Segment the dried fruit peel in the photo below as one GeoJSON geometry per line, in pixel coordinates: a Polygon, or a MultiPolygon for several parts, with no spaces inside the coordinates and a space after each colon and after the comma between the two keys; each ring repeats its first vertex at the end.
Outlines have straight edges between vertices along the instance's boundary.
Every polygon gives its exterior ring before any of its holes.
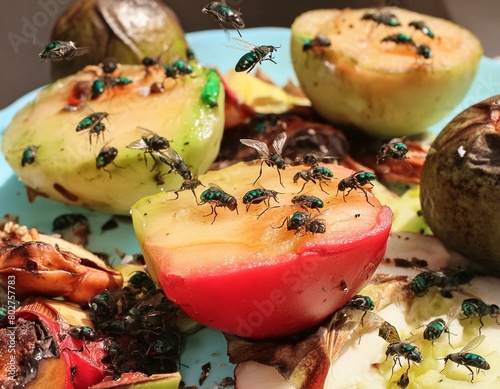
{"type": "Polygon", "coordinates": [[[69,301],[80,303],[85,303],[94,295],[101,292],[105,289],[118,289],[122,284],[122,277],[119,272],[109,268],[100,258],[82,247],[63,240],[57,237],[40,234],[34,229],[29,230],[25,227],[11,223],[7,223],[3,231],[0,231],[0,275],[5,277],[14,276],[16,281],[16,295],[19,300],[31,296],[63,297],[69,301]]]}

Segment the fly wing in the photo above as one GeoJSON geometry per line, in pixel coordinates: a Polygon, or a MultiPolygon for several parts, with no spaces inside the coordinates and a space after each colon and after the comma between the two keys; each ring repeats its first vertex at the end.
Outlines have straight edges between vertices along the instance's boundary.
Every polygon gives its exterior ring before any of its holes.
{"type": "Polygon", "coordinates": [[[169,149],[166,149],[162,151],[156,150],[149,150],[150,153],[154,156],[159,157],[160,161],[168,165],[171,169],[171,170],[175,170],[175,162],[176,161],[172,160],[171,156],[166,153],[169,149]]]}
{"type": "Polygon", "coordinates": [[[183,160],[181,156],[171,147],[168,147],[161,152],[163,158],[170,160],[172,163],[173,164],[177,164],[183,162],[183,160]]]}
{"type": "Polygon", "coordinates": [[[257,150],[262,157],[269,158],[270,154],[267,144],[261,141],[250,139],[240,139],[240,142],[245,145],[253,148],[257,150]]]}
{"type": "Polygon", "coordinates": [[[389,343],[393,343],[400,342],[401,340],[399,335],[398,332],[395,327],[386,321],[379,327],[379,330],[378,335],[382,338],[387,342],[389,343]]]}
{"type": "Polygon", "coordinates": [[[137,130],[138,129],[142,131],[147,133],[152,136],[157,135],[156,133],[146,128],[139,126],[137,126],[137,130]]]}
{"type": "Polygon", "coordinates": [[[283,148],[287,138],[287,136],[286,132],[281,132],[281,133],[277,135],[272,144],[274,149],[275,149],[276,153],[281,155],[283,150],[283,148]]]}
{"type": "Polygon", "coordinates": [[[414,334],[408,338],[407,338],[403,341],[408,344],[414,343],[422,338],[422,333],[417,333],[419,334],[414,334]]]}
{"type": "Polygon", "coordinates": [[[456,305],[451,308],[450,309],[446,317],[446,323],[449,327],[449,324],[455,320],[458,316],[461,310],[461,305],[456,305]]]}
{"type": "Polygon", "coordinates": [[[324,221],[327,219],[322,218],[322,216],[326,216],[330,214],[330,209],[327,209],[327,210],[320,212],[316,214],[310,218],[311,222],[313,220],[320,220],[324,221]]]}
{"type": "Polygon", "coordinates": [[[89,47],[77,47],[75,51],[74,56],[80,56],[85,54],[89,52],[91,48],[89,47]]]}
{"type": "Polygon", "coordinates": [[[250,50],[252,50],[256,48],[256,46],[250,43],[245,41],[245,40],[237,38],[232,38],[236,41],[242,46],[250,50]]]}
{"type": "Polygon", "coordinates": [[[365,319],[365,326],[367,326],[367,330],[369,331],[373,329],[378,328],[378,335],[386,341],[386,342],[391,343],[400,342],[401,340],[397,331],[396,328],[377,314],[370,311],[365,319]]]}
{"type": "Polygon", "coordinates": [[[209,188],[215,188],[225,193],[225,191],[218,185],[212,182],[208,183],[209,188]]]}
{"type": "Polygon", "coordinates": [[[464,347],[460,352],[460,353],[464,353],[469,351],[477,347],[484,341],[485,337],[484,335],[479,335],[481,336],[478,336],[472,340],[467,344],[464,347]]]}
{"type": "Polygon", "coordinates": [[[126,146],[128,148],[136,150],[141,150],[145,151],[149,150],[149,147],[144,138],[141,138],[133,142],[126,146]]]}

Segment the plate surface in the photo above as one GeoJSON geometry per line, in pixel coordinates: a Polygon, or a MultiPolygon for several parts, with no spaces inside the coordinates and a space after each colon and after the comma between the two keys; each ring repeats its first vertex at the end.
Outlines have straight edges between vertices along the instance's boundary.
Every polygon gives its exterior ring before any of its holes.
{"type": "MultiPolygon", "coordinates": [[[[129,254],[139,253],[139,247],[135,240],[131,223],[122,221],[117,229],[101,232],[101,226],[112,216],[57,203],[43,198],[37,198],[33,204],[28,202],[25,188],[14,174],[2,155],[0,155],[0,217],[9,212],[19,215],[20,223],[37,228],[40,232],[51,234],[52,220],[57,216],[64,213],[83,213],[91,223],[92,233],[89,238],[88,249],[109,254],[111,259],[118,260],[117,249],[129,254]]],[[[226,355],[226,343],[221,333],[208,329],[204,329],[188,338],[183,350],[181,372],[186,385],[197,385],[202,365],[210,361],[212,367],[210,375],[205,381],[204,386],[212,386],[227,376],[232,376],[234,366],[230,364],[226,355]]],[[[233,40],[229,40],[223,30],[211,30],[187,34],[187,39],[197,58],[203,65],[216,67],[223,72],[230,70],[248,49],[233,40]]],[[[275,59],[278,65],[265,61],[261,69],[278,84],[283,86],[289,79],[296,80],[289,54],[290,30],[282,28],[256,28],[242,30],[245,41],[255,45],[265,45],[281,46],[276,53],[275,59]]],[[[430,130],[435,133],[439,132],[448,121],[465,108],[482,100],[500,93],[500,64],[489,58],[482,58],[478,73],[470,90],[466,96],[448,117],[432,126],[430,130]]],[[[38,91],[33,91],[18,100],[0,112],[0,134],[4,132],[17,111],[34,98],[38,91]]]]}

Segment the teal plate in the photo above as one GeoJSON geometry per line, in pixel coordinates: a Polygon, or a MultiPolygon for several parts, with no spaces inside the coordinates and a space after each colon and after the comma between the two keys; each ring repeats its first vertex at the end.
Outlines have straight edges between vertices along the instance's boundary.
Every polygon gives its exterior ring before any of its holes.
{"type": "MultiPolygon", "coordinates": [[[[37,198],[32,204],[28,201],[25,189],[1,154],[0,159],[0,215],[11,213],[19,215],[21,224],[37,228],[40,232],[50,234],[54,217],[65,213],[82,213],[89,219],[93,233],[90,235],[88,248],[93,251],[107,253],[114,262],[118,260],[117,249],[129,254],[139,253],[139,248],[134,235],[131,223],[121,220],[117,229],[101,232],[101,227],[112,215],[94,212],[62,204],[43,198],[37,198]]],[[[212,369],[203,386],[211,387],[225,377],[233,375],[234,365],[230,364],[226,352],[226,341],[220,332],[204,329],[187,338],[182,352],[181,373],[186,385],[197,385],[203,363],[210,362],[212,369]]],[[[239,44],[235,41],[229,40],[223,30],[212,30],[186,34],[188,42],[202,65],[216,67],[223,72],[230,70],[245,52],[245,48],[238,49],[239,44]]],[[[290,37],[290,29],[272,28],[243,29],[244,40],[254,45],[266,45],[281,46],[275,54],[276,65],[268,61],[263,63],[262,70],[278,84],[283,86],[289,80],[296,80],[289,53],[290,37]]],[[[430,128],[433,133],[438,133],[450,119],[469,106],[482,100],[500,93],[500,63],[488,58],[482,58],[478,72],[471,88],[460,104],[444,119],[430,128]]],[[[34,98],[38,90],[29,93],[0,112],[0,133],[3,133],[18,110],[34,98]]]]}

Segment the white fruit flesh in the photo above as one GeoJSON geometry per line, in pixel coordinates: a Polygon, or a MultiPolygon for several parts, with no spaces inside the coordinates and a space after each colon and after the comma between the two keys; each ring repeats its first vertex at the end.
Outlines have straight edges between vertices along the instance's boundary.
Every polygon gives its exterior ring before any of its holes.
{"type": "MultiPolygon", "coordinates": [[[[480,323],[478,318],[465,318],[461,315],[450,323],[450,347],[447,334],[443,333],[441,337],[432,342],[422,339],[423,326],[438,317],[446,319],[449,309],[460,305],[469,295],[454,291],[452,299],[443,298],[436,288],[430,288],[428,293],[422,297],[415,297],[409,306],[402,293],[394,293],[401,288],[384,288],[383,284],[370,284],[359,293],[370,296],[378,302],[377,315],[394,326],[403,340],[410,338],[414,345],[418,346],[423,356],[422,364],[411,363],[408,388],[428,389],[433,388],[443,389],[468,388],[500,388],[500,354],[498,347],[500,336],[500,327],[492,316],[487,315],[482,318],[485,325],[481,330],[481,334],[485,336],[485,341],[476,348],[470,351],[485,358],[491,369],[478,372],[474,369],[474,381],[472,387],[470,370],[449,360],[445,366],[443,358],[452,353],[457,353],[472,339],[478,336],[480,323]]],[[[345,331],[353,331],[352,336],[342,347],[341,354],[331,365],[324,389],[373,389],[398,388],[397,381],[408,366],[407,361],[401,357],[402,368],[396,363],[392,377],[393,357],[386,358],[387,342],[377,335],[378,328],[369,313],[364,319],[364,327],[359,326],[353,330],[352,326],[347,325],[345,331]]],[[[471,263],[458,254],[446,249],[436,237],[410,233],[391,234],[385,258],[415,258],[427,260],[432,268],[448,267],[466,269],[471,263]]],[[[242,389],[258,387],[261,382],[269,382],[272,389],[289,389],[294,387],[284,380],[277,370],[252,361],[240,363],[235,371],[236,387],[242,389]]],[[[463,290],[480,298],[488,304],[498,303],[500,296],[497,290],[498,279],[486,276],[476,276],[469,285],[464,285],[463,290]]],[[[407,276],[409,280],[421,271],[414,269],[397,267],[381,264],[376,274],[392,273],[407,276]]],[[[407,281],[396,281],[405,285],[407,281]]],[[[363,314],[359,311],[358,318],[363,314]]]]}

